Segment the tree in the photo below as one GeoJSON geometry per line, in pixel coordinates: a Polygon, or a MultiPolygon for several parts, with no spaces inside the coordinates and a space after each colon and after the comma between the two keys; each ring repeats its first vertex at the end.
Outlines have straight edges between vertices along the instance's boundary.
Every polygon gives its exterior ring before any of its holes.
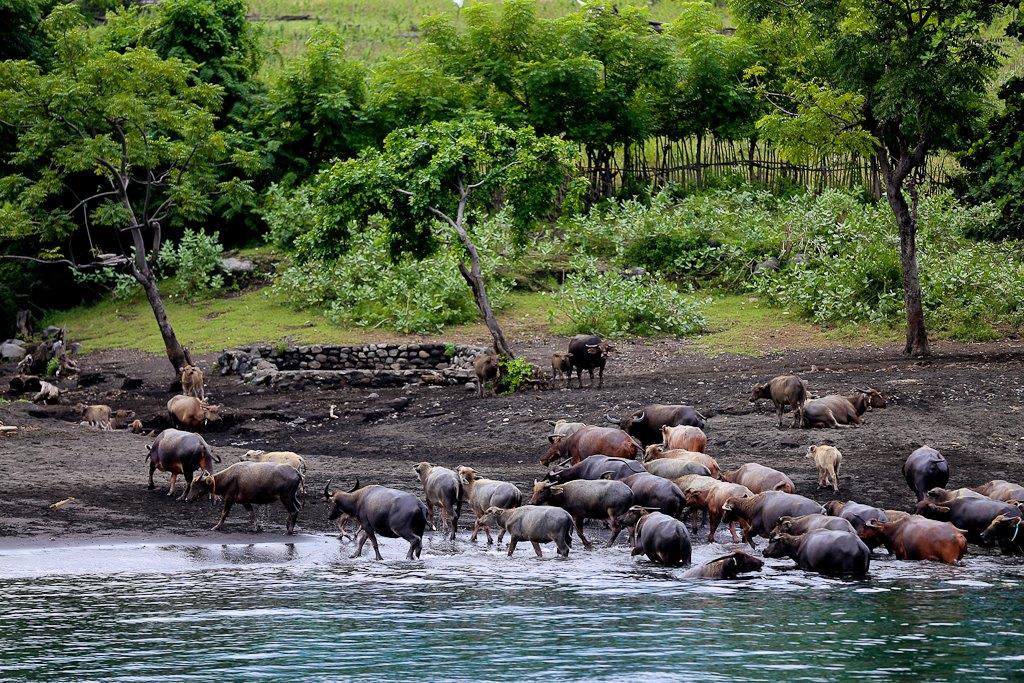
{"type": "MultiPolygon", "coordinates": [[[[214,127],[221,100],[221,88],[195,80],[195,67],[176,59],[163,59],[150,48],[130,48],[118,53],[102,46],[71,5],[58,7],[47,20],[47,28],[56,46],[54,69],[45,73],[34,63],[23,61],[0,62],[0,119],[5,130],[14,136],[17,147],[11,161],[14,171],[0,181],[0,238],[11,240],[32,236],[53,244],[84,230],[91,249],[86,258],[51,249],[15,257],[82,268],[99,263],[124,267],[142,285],[163,337],[168,358],[177,372],[187,359],[167,317],[152,265],[161,246],[163,222],[200,218],[208,213],[213,196],[219,192],[246,193],[246,185],[235,180],[218,182],[218,166],[229,158],[229,138],[214,127]]],[[[235,154],[236,163],[248,160],[235,154]]]]}
{"type": "Polygon", "coordinates": [[[783,4],[772,0],[737,0],[734,5],[747,33],[760,50],[762,65],[748,71],[773,109],[757,123],[762,134],[778,142],[793,159],[806,160],[835,151],[854,151],[875,156],[883,175],[887,200],[898,224],[907,327],[905,352],[921,356],[929,353],[916,254],[918,187],[930,151],[962,148],[972,127],[987,109],[985,85],[992,77],[998,61],[998,47],[985,36],[996,14],[1015,3],[1004,0],[949,0],[937,3],[920,0],[819,0],[783,4]]]}
{"type": "Polygon", "coordinates": [[[344,253],[352,239],[358,239],[358,226],[375,216],[384,221],[392,237],[393,249],[423,255],[453,240],[462,247],[459,271],[471,289],[478,310],[491,335],[496,352],[513,358],[513,353],[492,310],[473,233],[478,218],[504,200],[506,212],[521,240],[539,220],[549,218],[567,200],[574,202],[583,188],[570,180],[576,168],[572,145],[556,137],[537,136],[530,128],[514,129],[486,119],[430,123],[396,131],[386,137],[382,149],[366,149],[355,159],[337,162],[312,181],[313,191],[305,200],[316,208],[307,232],[295,240],[299,258],[332,258],[344,253]]]}

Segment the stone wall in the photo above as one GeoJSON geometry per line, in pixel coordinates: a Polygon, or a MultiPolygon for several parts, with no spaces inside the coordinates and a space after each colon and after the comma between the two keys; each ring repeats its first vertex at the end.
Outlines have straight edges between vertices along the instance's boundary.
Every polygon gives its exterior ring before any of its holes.
{"type": "Polygon", "coordinates": [[[348,386],[399,386],[418,383],[439,384],[465,383],[474,379],[472,363],[475,356],[487,350],[483,347],[461,346],[441,344],[369,344],[361,346],[291,346],[283,348],[267,345],[257,345],[228,350],[221,355],[218,364],[222,375],[237,374],[247,382],[283,388],[299,388],[310,385],[332,388],[348,386]]]}

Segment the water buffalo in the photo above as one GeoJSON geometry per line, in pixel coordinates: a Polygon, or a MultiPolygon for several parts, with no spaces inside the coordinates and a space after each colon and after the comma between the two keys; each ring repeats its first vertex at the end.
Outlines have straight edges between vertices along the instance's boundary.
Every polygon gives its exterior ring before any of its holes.
{"type": "Polygon", "coordinates": [[[852,501],[846,502],[833,500],[826,503],[824,507],[828,515],[845,519],[852,525],[855,531],[870,548],[876,547],[877,543],[869,542],[865,537],[865,528],[871,521],[887,522],[888,518],[884,510],[852,501]]]}
{"type": "Polygon", "coordinates": [[[455,539],[459,518],[461,514],[462,498],[461,482],[458,474],[453,470],[439,466],[432,465],[428,462],[420,462],[413,467],[423,487],[429,523],[436,531],[436,525],[434,521],[434,506],[439,507],[441,511],[442,525],[450,531],[449,537],[451,541],[455,539]]]}
{"type": "Polygon", "coordinates": [[[219,520],[212,530],[221,530],[234,503],[241,503],[250,513],[250,525],[255,532],[261,530],[257,522],[254,505],[272,504],[279,499],[288,512],[287,533],[292,535],[302,503],[299,497],[302,490],[302,476],[295,468],[288,465],[275,463],[239,462],[231,465],[216,474],[203,470],[193,481],[187,500],[192,501],[208,493],[212,499],[218,496],[223,499],[223,509],[219,520]]]}
{"type": "Polygon", "coordinates": [[[737,578],[738,574],[760,571],[763,566],[763,561],[740,550],[736,550],[730,554],[718,557],[703,564],[692,568],[683,573],[682,578],[687,579],[731,580],[737,578]]]}
{"type": "Polygon", "coordinates": [[[422,545],[422,537],[426,527],[426,506],[412,494],[383,486],[373,485],[361,487],[358,478],[349,492],[330,492],[330,480],[325,487],[323,496],[330,506],[328,520],[335,521],[344,514],[356,520],[361,528],[358,545],[352,557],[359,557],[368,538],[371,542],[377,560],[383,559],[379,551],[376,534],[389,538],[402,538],[410,543],[406,558],[410,560],[420,556],[422,545]]]}
{"type": "Polygon", "coordinates": [[[570,422],[564,419],[560,419],[556,421],[547,421],[552,428],[552,430],[548,437],[549,442],[555,437],[562,438],[570,436],[580,429],[589,425],[585,423],[579,422],[570,422]]]}
{"type": "Polygon", "coordinates": [[[807,400],[807,392],[806,387],[802,379],[795,375],[786,375],[773,378],[769,382],[756,384],[751,389],[750,403],[763,399],[770,399],[774,404],[778,419],[779,429],[783,426],[783,413],[788,409],[794,410],[794,417],[791,427],[795,427],[801,424],[803,420],[804,405],[807,400]]]}
{"type": "Polygon", "coordinates": [[[854,407],[858,416],[862,415],[869,410],[875,408],[885,408],[887,404],[886,398],[879,392],[873,388],[863,389],[856,388],[854,394],[843,395],[854,407]]]}
{"type": "Polygon", "coordinates": [[[526,505],[510,509],[505,509],[495,506],[488,508],[484,515],[488,524],[492,521],[497,524],[503,533],[507,531],[510,537],[507,555],[511,557],[519,540],[530,541],[538,558],[543,556],[539,543],[552,542],[556,543],[558,555],[568,557],[571,544],[571,533],[574,521],[568,512],[558,507],[526,505]]]}
{"type": "Polygon", "coordinates": [[[195,430],[207,425],[212,422],[217,422],[222,419],[219,411],[220,405],[209,405],[204,401],[190,396],[178,395],[171,398],[167,403],[167,410],[172,423],[179,427],[191,430],[195,430]]]}
{"type": "Polygon", "coordinates": [[[180,381],[183,396],[191,396],[203,400],[205,399],[204,379],[204,375],[201,369],[196,366],[187,364],[181,368],[180,381]]]}
{"type": "Polygon", "coordinates": [[[634,546],[631,552],[632,557],[643,553],[653,562],[668,566],[690,565],[692,551],[689,536],[685,526],[681,521],[660,512],[651,512],[642,515],[636,523],[634,537],[634,546]]]}
{"type": "Polygon", "coordinates": [[[631,490],[633,494],[633,503],[643,507],[655,509],[678,519],[686,505],[686,500],[682,492],[675,483],[667,479],[646,472],[629,476],[622,480],[631,490]]]}
{"type": "Polygon", "coordinates": [[[1016,506],[986,498],[956,498],[940,506],[928,501],[920,501],[917,506],[917,513],[932,519],[950,522],[967,535],[968,540],[975,543],[982,543],[981,534],[989,527],[994,519],[1000,515],[1013,518],[1021,517],[1021,510],[1016,506]]]}
{"type": "Polygon", "coordinates": [[[722,480],[732,483],[741,484],[755,494],[771,490],[779,490],[788,493],[794,493],[795,487],[791,479],[780,471],[755,463],[747,463],[734,470],[720,473],[722,480]]]}
{"type": "Polygon", "coordinates": [[[592,455],[585,458],[578,463],[563,469],[550,471],[544,478],[554,483],[562,483],[579,479],[596,479],[607,478],[620,480],[628,476],[646,471],[644,465],[635,460],[620,458],[616,458],[604,455],[592,455]]]}
{"type": "Polygon", "coordinates": [[[200,435],[175,429],[166,429],[156,436],[153,444],[147,446],[149,465],[149,490],[155,489],[153,475],[156,470],[171,473],[168,496],[174,493],[177,478],[179,474],[183,474],[186,481],[186,487],[178,500],[184,500],[192,485],[194,472],[201,470],[213,471],[213,462],[221,462],[220,457],[213,455],[209,446],[200,435]]]}
{"type": "Polygon", "coordinates": [[[625,417],[614,417],[610,415],[605,416],[607,421],[617,424],[619,428],[625,431],[637,439],[645,446],[660,443],[662,439],[662,426],[692,426],[704,430],[707,420],[691,406],[681,405],[651,404],[625,417]]]}
{"type": "Polygon", "coordinates": [[[568,353],[560,352],[556,352],[551,355],[550,361],[552,372],[551,380],[554,381],[557,379],[565,379],[567,383],[567,389],[571,383],[572,367],[571,357],[568,353]]]}
{"type": "Polygon", "coordinates": [[[965,554],[967,547],[967,541],[964,535],[950,523],[932,520],[919,515],[911,515],[896,521],[885,521],[873,520],[868,522],[861,537],[871,547],[884,544],[889,553],[901,560],[929,560],[951,564],[958,562],[965,554]]]}
{"type": "Polygon", "coordinates": [[[634,499],[631,488],[621,481],[601,479],[595,480],[578,479],[561,484],[553,484],[547,481],[535,481],[531,501],[532,505],[552,505],[566,510],[571,515],[578,535],[586,548],[591,550],[592,544],[585,537],[583,530],[584,519],[603,519],[608,521],[611,529],[611,535],[605,547],[611,547],[620,532],[619,517],[632,507],[634,499]]]}
{"type": "Polygon", "coordinates": [[[993,480],[973,488],[979,493],[995,500],[1006,502],[1016,501],[1019,502],[1024,502],[1024,486],[1004,480],[993,480]]]}
{"type": "MultiPolygon", "coordinates": [[[[489,525],[484,519],[487,509],[491,507],[498,507],[504,509],[518,507],[522,502],[522,493],[513,483],[479,477],[473,468],[461,466],[456,469],[459,477],[463,500],[468,503],[476,518],[473,531],[469,541],[475,542],[480,530],[484,530],[489,544],[493,543],[489,525]]],[[[499,543],[505,533],[502,529],[498,536],[499,543]]]]}
{"type": "Polygon", "coordinates": [[[780,518],[779,522],[772,531],[771,535],[782,533],[793,535],[801,535],[816,529],[826,529],[856,534],[856,531],[851,523],[846,519],[817,513],[813,513],[796,517],[784,516],[780,518]]]}
{"type": "Polygon", "coordinates": [[[936,450],[928,446],[922,446],[911,453],[904,464],[902,470],[906,482],[914,492],[918,501],[922,501],[927,491],[935,487],[945,487],[949,479],[949,467],[945,458],[936,450]]]}
{"type": "Polygon", "coordinates": [[[603,375],[608,355],[617,351],[614,346],[595,335],[576,335],[570,341],[568,349],[571,364],[570,375],[570,385],[572,368],[577,374],[579,386],[582,390],[582,371],[587,369],[591,382],[589,386],[593,386],[595,368],[599,370],[598,388],[603,385],[603,375]]]}
{"type": "Polygon", "coordinates": [[[704,465],[692,460],[666,459],[658,459],[646,463],[642,466],[650,473],[671,480],[675,480],[683,476],[694,475],[712,476],[711,470],[704,465]]]}
{"type": "Polygon", "coordinates": [[[804,413],[801,425],[806,428],[823,427],[836,428],[848,425],[860,425],[861,421],[856,409],[846,397],[838,395],[827,395],[822,397],[809,400],[804,404],[804,413]]]}
{"type": "Polygon", "coordinates": [[[719,478],[721,470],[716,460],[712,457],[702,452],[683,449],[666,449],[663,445],[655,444],[646,448],[642,457],[644,464],[654,461],[664,459],[672,459],[695,462],[704,466],[710,470],[712,477],[719,478]]]}
{"type": "Polygon", "coordinates": [[[927,491],[925,495],[926,499],[935,504],[941,505],[958,498],[989,498],[971,488],[946,489],[941,487],[933,487],[927,491]]]}
{"type": "Polygon", "coordinates": [[[831,484],[835,493],[839,490],[838,477],[842,459],[842,453],[833,446],[823,445],[810,445],[806,456],[814,461],[818,474],[818,489],[823,488],[831,484]]]}
{"type": "Polygon", "coordinates": [[[743,529],[745,541],[754,547],[753,537],[758,535],[768,537],[783,516],[797,517],[805,515],[825,512],[819,503],[805,497],[780,491],[768,491],[748,497],[729,498],[722,506],[724,522],[739,521],[743,529]]]}
{"type": "MultiPolygon", "coordinates": [[[[723,515],[723,508],[727,501],[755,495],[751,491],[742,485],[712,480],[711,483],[701,480],[684,488],[684,495],[687,506],[703,510],[707,513],[709,524],[708,542],[714,542],[716,532],[723,515]]],[[[730,522],[729,529],[733,542],[739,542],[734,525],[730,522]]]]}
{"type": "Polygon", "coordinates": [[[679,449],[704,453],[707,445],[707,436],[700,428],[686,425],[679,426],[662,426],[662,442],[666,450],[675,450],[679,449]]]}
{"type": "Polygon", "coordinates": [[[112,430],[112,412],[110,406],[102,404],[90,405],[79,404],[77,407],[84,422],[88,423],[89,426],[99,428],[103,430],[112,430]]]}
{"type": "Polygon", "coordinates": [[[982,542],[987,545],[998,544],[1004,554],[1024,554],[1024,517],[1012,517],[999,514],[981,534],[982,542]]]}
{"type": "Polygon", "coordinates": [[[483,396],[485,383],[492,380],[497,383],[499,375],[500,369],[499,359],[497,354],[493,352],[485,352],[475,356],[473,362],[474,373],[477,380],[477,396],[483,396]]]}
{"type": "Polygon", "coordinates": [[[550,447],[540,462],[545,465],[557,460],[570,459],[571,464],[576,464],[590,455],[600,454],[634,460],[642,451],[640,446],[625,432],[616,428],[587,426],[566,437],[549,437],[550,447]]]}
{"type": "Polygon", "coordinates": [[[249,450],[239,458],[242,461],[255,462],[271,462],[281,464],[286,464],[293,467],[301,473],[305,474],[306,470],[306,461],[302,456],[294,452],[288,451],[275,451],[249,450]]]}
{"type": "Polygon", "coordinates": [[[778,558],[787,556],[794,560],[801,569],[830,575],[852,575],[858,577],[867,576],[870,564],[870,550],[856,535],[841,531],[818,529],[799,536],[780,534],[773,536],[763,553],[765,557],[778,558]]]}

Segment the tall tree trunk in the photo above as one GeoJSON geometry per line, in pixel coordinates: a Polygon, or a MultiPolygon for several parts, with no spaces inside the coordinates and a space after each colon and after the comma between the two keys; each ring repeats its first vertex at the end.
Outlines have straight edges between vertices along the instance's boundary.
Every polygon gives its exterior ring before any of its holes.
{"type": "Polygon", "coordinates": [[[897,178],[893,169],[888,168],[885,173],[887,199],[896,217],[900,238],[900,251],[907,327],[906,332],[906,342],[904,352],[909,355],[924,356],[930,353],[922,303],[922,298],[916,254],[916,240],[917,218],[908,205],[903,192],[902,181],[897,178]]]}
{"type": "MultiPolygon", "coordinates": [[[[146,258],[146,249],[141,230],[141,226],[136,225],[131,231],[135,252],[132,267],[132,274],[143,287],[153,312],[164,343],[167,356],[175,371],[176,375],[180,377],[182,367],[189,362],[187,354],[177,339],[174,331],[167,317],[166,311],[153,273],[146,258]]],[[[154,248],[159,244],[159,232],[157,232],[154,241],[154,248]]]]}

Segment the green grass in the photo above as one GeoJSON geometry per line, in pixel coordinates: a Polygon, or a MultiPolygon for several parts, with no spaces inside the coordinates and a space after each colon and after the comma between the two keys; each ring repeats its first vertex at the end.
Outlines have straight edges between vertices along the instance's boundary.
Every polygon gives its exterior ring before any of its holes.
{"type": "MultiPolygon", "coordinates": [[[[181,342],[196,353],[207,353],[258,342],[276,343],[285,340],[296,343],[355,344],[422,338],[379,329],[362,329],[335,324],[313,311],[296,311],[271,290],[264,288],[193,303],[168,298],[165,302],[168,315],[181,342]]],[[[898,333],[870,327],[826,331],[801,319],[794,313],[766,306],[753,297],[710,292],[700,295],[710,301],[704,310],[709,324],[709,332],[690,338],[693,348],[710,355],[726,353],[755,356],[774,351],[876,343],[896,343],[898,333]]],[[[141,296],[128,301],[105,300],[96,304],[50,314],[43,324],[67,325],[71,338],[81,342],[86,352],[108,349],[132,349],[155,353],[163,352],[163,344],[147,301],[141,296]]],[[[520,339],[564,333],[568,320],[556,305],[553,294],[541,292],[515,292],[498,315],[509,336],[520,339]]],[[[451,328],[431,337],[459,343],[485,339],[488,333],[481,322],[451,328]]]]}
{"type": "MultiPolygon", "coordinates": [[[[372,63],[382,57],[398,53],[419,40],[420,24],[424,17],[441,14],[457,17],[460,12],[452,0],[250,0],[250,13],[258,16],[266,47],[279,54],[279,59],[270,59],[264,73],[276,71],[283,62],[301,53],[312,28],[321,23],[336,27],[345,39],[349,57],[372,63]],[[274,17],[310,15],[310,20],[294,21],[279,21],[274,17]]],[[[538,0],[539,14],[543,17],[559,17],[581,9],[575,0],[538,0]]],[[[661,0],[649,8],[653,19],[666,21],[676,17],[684,0],[661,0]]],[[[617,0],[619,5],[650,5],[646,0],[617,0]]],[[[491,0],[489,4],[500,5],[500,0],[491,0]]],[[[467,6],[475,0],[467,0],[467,6]]]]}

